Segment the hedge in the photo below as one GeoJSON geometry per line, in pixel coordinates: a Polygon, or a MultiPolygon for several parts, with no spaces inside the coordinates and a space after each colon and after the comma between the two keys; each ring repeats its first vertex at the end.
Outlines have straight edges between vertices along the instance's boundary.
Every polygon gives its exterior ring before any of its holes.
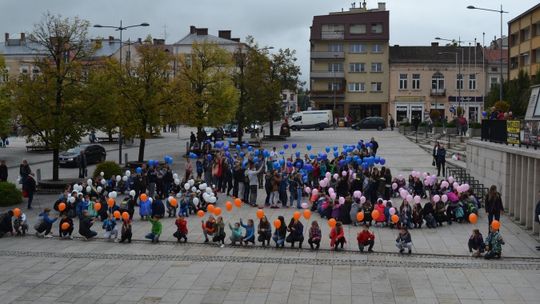
{"type": "Polygon", "coordinates": [[[7,182],[0,182],[0,206],[3,207],[10,206],[18,204],[20,204],[23,202],[22,193],[16,186],[15,184],[7,182]]]}
{"type": "Polygon", "coordinates": [[[122,168],[116,163],[112,161],[106,161],[97,165],[93,175],[94,178],[100,176],[100,172],[104,172],[104,178],[109,179],[113,176],[122,175],[123,175],[122,168]]]}

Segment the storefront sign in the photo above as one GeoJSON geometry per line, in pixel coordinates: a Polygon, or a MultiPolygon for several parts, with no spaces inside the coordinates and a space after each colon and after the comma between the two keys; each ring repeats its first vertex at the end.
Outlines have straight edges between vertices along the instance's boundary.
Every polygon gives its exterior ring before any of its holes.
{"type": "Polygon", "coordinates": [[[537,146],[539,144],[540,140],[540,132],[539,128],[540,126],[539,121],[535,121],[528,120],[524,121],[524,129],[523,127],[524,134],[522,142],[522,144],[527,145],[537,146]]]}
{"type": "Polygon", "coordinates": [[[508,120],[507,123],[507,143],[510,144],[518,144],[519,146],[520,140],[520,121],[518,120],[508,120]]]}

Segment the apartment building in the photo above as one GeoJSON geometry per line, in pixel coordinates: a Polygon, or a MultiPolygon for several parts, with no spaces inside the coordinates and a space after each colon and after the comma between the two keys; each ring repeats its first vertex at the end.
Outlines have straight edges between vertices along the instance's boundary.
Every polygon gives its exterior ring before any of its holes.
{"type": "Polygon", "coordinates": [[[327,15],[315,16],[312,23],[310,40],[311,46],[310,78],[311,98],[317,108],[335,110],[335,116],[341,117],[350,115],[354,121],[370,116],[379,116],[386,117],[388,112],[389,85],[388,87],[389,71],[388,63],[389,53],[388,45],[389,39],[389,11],[386,10],[385,3],[378,3],[378,8],[368,9],[365,2],[357,7],[354,2],[349,10],[338,12],[332,12],[327,15]]]}
{"type": "Polygon", "coordinates": [[[533,77],[540,68],[540,4],[536,5],[508,22],[509,44],[509,79],[515,79],[521,69],[533,77]]]}
{"type": "Polygon", "coordinates": [[[465,117],[470,121],[480,121],[483,108],[485,92],[485,74],[483,68],[482,46],[473,47],[441,46],[435,42],[428,46],[393,46],[389,48],[390,75],[389,88],[389,114],[393,116],[396,122],[411,121],[415,118],[423,121],[430,116],[434,116],[431,112],[438,112],[438,117],[452,119],[456,114],[458,106],[463,108],[465,117]]]}
{"type": "Polygon", "coordinates": [[[494,86],[501,84],[501,68],[502,70],[503,82],[508,76],[508,40],[506,36],[502,40],[502,54],[501,51],[501,40],[500,38],[493,41],[489,47],[484,48],[485,67],[486,79],[486,95],[494,86]],[[501,62],[501,55],[502,57],[502,65],[501,62]]]}

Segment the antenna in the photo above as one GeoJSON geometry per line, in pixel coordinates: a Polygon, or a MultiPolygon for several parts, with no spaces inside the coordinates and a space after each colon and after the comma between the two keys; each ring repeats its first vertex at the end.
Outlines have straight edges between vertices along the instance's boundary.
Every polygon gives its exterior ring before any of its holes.
{"type": "Polygon", "coordinates": [[[355,8],[356,7],[356,3],[354,2],[352,2],[351,5],[352,8],[355,8]]]}
{"type": "Polygon", "coordinates": [[[165,23],[163,27],[164,28],[163,37],[166,42],[167,36],[167,26],[165,23]]]}
{"type": "Polygon", "coordinates": [[[363,8],[366,9],[367,8],[367,4],[365,0],[363,2],[363,8]]]}

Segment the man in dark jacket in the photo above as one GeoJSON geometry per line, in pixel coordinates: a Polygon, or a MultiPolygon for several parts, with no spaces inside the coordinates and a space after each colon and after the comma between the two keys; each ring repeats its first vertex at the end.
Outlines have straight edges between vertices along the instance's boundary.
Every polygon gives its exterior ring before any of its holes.
{"type": "Polygon", "coordinates": [[[23,185],[23,190],[26,191],[28,199],[27,206],[28,209],[32,209],[32,203],[34,194],[36,190],[36,182],[34,177],[34,173],[30,173],[25,180],[24,184],[23,185]]]}
{"type": "Polygon", "coordinates": [[[158,199],[153,200],[152,205],[151,203],[152,217],[154,217],[163,218],[165,214],[165,206],[161,199],[158,198],[158,199]]]}
{"type": "Polygon", "coordinates": [[[437,176],[441,176],[441,168],[443,176],[446,176],[445,168],[446,156],[446,151],[443,145],[439,143],[439,147],[436,150],[435,160],[437,169],[437,176]]]}
{"type": "Polygon", "coordinates": [[[8,170],[7,166],[5,162],[5,160],[1,160],[0,163],[0,182],[6,182],[8,177],[8,170]]]}
{"type": "Polygon", "coordinates": [[[0,215],[0,238],[4,236],[6,234],[10,232],[12,236],[14,231],[13,229],[12,218],[15,215],[11,209],[4,214],[0,215]]]}
{"type": "Polygon", "coordinates": [[[79,234],[85,238],[87,240],[88,240],[97,235],[97,232],[91,230],[91,228],[94,222],[95,221],[88,216],[88,211],[84,210],[82,215],[83,215],[80,220],[79,227],[79,234]]]}
{"type": "Polygon", "coordinates": [[[87,161],[86,156],[83,150],[81,150],[80,153],[78,165],[79,165],[79,178],[83,178],[86,177],[87,161]]]}

